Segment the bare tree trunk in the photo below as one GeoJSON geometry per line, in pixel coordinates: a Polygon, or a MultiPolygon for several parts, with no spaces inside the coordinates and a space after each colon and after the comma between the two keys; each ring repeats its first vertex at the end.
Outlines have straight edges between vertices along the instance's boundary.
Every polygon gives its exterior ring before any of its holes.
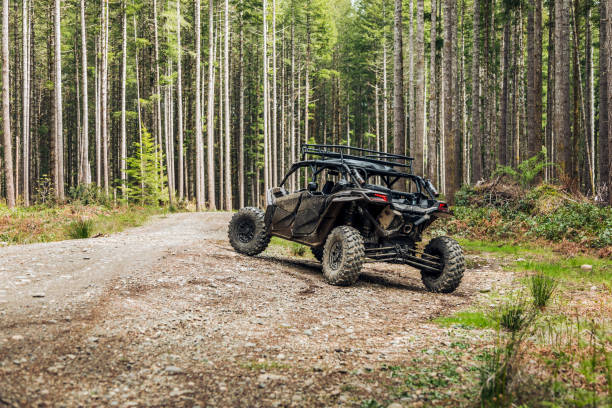
{"type": "Polygon", "coordinates": [[[272,129],[272,179],[271,181],[274,187],[278,185],[278,157],[279,153],[278,148],[278,136],[277,97],[277,66],[276,43],[276,0],[272,0],[272,58],[273,62],[272,71],[272,129]]]}
{"type": "MultiPolygon", "coordinates": [[[[201,211],[204,205],[203,194],[203,152],[202,129],[202,110],[200,94],[201,90],[201,30],[200,11],[201,5],[200,0],[196,0],[195,5],[195,47],[196,51],[195,60],[195,66],[196,70],[195,77],[196,81],[195,98],[195,118],[196,164],[195,175],[196,183],[195,187],[196,205],[196,210],[201,211]]],[[[209,0],[211,10],[212,8],[212,0],[209,0]]],[[[213,65],[209,62],[211,70],[213,65]]],[[[209,29],[212,30],[212,24],[209,29]]]]}
{"type": "Polygon", "coordinates": [[[609,118],[608,101],[608,52],[606,45],[607,43],[607,18],[606,1],[600,1],[600,46],[599,87],[599,181],[598,185],[608,184],[610,171],[609,166],[610,160],[608,142],[608,122],[609,118]]]}
{"type": "Polygon", "coordinates": [[[612,72],[612,17],[610,17],[610,10],[612,10],[612,0],[607,0],[606,5],[607,12],[606,33],[606,41],[607,73],[608,74],[607,83],[608,88],[607,92],[608,120],[608,130],[607,134],[608,142],[608,178],[609,198],[609,202],[612,206],[612,126],[612,120],[610,120],[610,108],[612,105],[612,81],[608,73],[612,72]]]}
{"type": "Polygon", "coordinates": [[[184,190],[185,179],[184,164],[184,148],[183,111],[182,73],[182,55],[181,32],[181,1],[177,0],[176,4],[177,18],[177,47],[178,51],[177,60],[177,88],[178,116],[177,120],[178,130],[178,168],[179,172],[178,177],[179,189],[178,187],[179,200],[183,200],[185,195],[184,190]]]}
{"type": "Polygon", "coordinates": [[[387,69],[387,53],[386,38],[386,34],[384,34],[383,41],[383,95],[382,99],[383,107],[383,147],[382,151],[387,152],[388,150],[388,92],[387,69]]]}
{"type": "Polygon", "coordinates": [[[415,122],[414,153],[411,153],[415,159],[415,174],[420,175],[424,175],[424,154],[423,149],[426,136],[425,129],[425,61],[424,38],[424,0],[417,0],[417,14],[416,18],[417,22],[416,39],[414,52],[416,56],[415,73],[416,77],[415,98],[415,122]]]}
{"type": "Polygon", "coordinates": [[[267,0],[263,0],[263,47],[263,53],[262,57],[263,65],[263,88],[264,96],[263,94],[264,132],[264,191],[267,192],[270,186],[269,171],[269,140],[268,99],[268,57],[267,44],[268,40],[267,17],[267,0]]]}
{"type": "Polygon", "coordinates": [[[403,92],[403,57],[402,34],[402,4],[401,0],[395,0],[394,27],[394,153],[404,155],[406,150],[404,128],[405,116],[405,112],[403,92]]]}
{"type": "Polygon", "coordinates": [[[230,144],[231,140],[230,117],[230,102],[229,79],[229,38],[230,34],[229,27],[229,0],[225,0],[225,25],[224,48],[224,81],[225,103],[225,207],[226,211],[231,211],[232,207],[232,193],[231,170],[231,165],[230,144]]]}
{"type": "Polygon", "coordinates": [[[108,21],[109,9],[108,0],[103,0],[102,21],[103,26],[102,33],[102,54],[100,86],[101,92],[100,100],[101,106],[100,112],[101,128],[102,161],[105,195],[109,194],[108,154],[108,82],[108,21]]]}
{"type": "Polygon", "coordinates": [[[239,151],[238,160],[239,202],[239,208],[243,208],[245,205],[245,175],[244,168],[245,164],[244,159],[244,82],[244,49],[243,16],[241,12],[240,19],[239,46],[239,128],[239,138],[238,147],[239,151]]]}
{"type": "Polygon", "coordinates": [[[430,113],[427,149],[427,176],[437,184],[437,160],[436,162],[437,154],[436,142],[437,134],[437,86],[436,82],[437,70],[436,65],[437,25],[437,9],[436,0],[432,0],[431,5],[430,53],[430,84],[429,88],[430,98],[429,97],[430,105],[430,113]]]}
{"type": "Polygon", "coordinates": [[[472,64],[472,148],[471,152],[472,170],[471,182],[475,183],[482,178],[482,160],[481,139],[482,141],[480,118],[480,27],[480,0],[474,0],[474,18],[472,64]]]}
{"type": "Polygon", "coordinates": [[[90,184],[91,182],[89,158],[89,126],[88,103],[88,82],[87,49],[86,24],[85,13],[85,0],[81,0],[81,28],[82,70],[83,92],[82,90],[83,108],[83,118],[82,133],[79,145],[79,158],[78,179],[80,184],[90,184]]]}
{"type": "Polygon", "coordinates": [[[444,46],[442,60],[442,84],[444,108],[443,113],[444,117],[442,122],[444,141],[443,145],[444,147],[443,162],[445,165],[445,193],[448,201],[453,204],[454,198],[454,194],[457,188],[459,177],[457,156],[459,152],[456,151],[456,143],[455,139],[456,135],[454,124],[453,99],[453,67],[454,57],[453,46],[454,42],[453,37],[453,27],[456,23],[453,18],[454,14],[453,9],[455,5],[453,0],[445,0],[443,13],[444,23],[444,46]]]}
{"type": "Polygon", "coordinates": [[[570,39],[569,24],[569,16],[570,4],[569,0],[559,0],[555,5],[555,98],[554,131],[559,153],[559,162],[562,172],[569,177],[573,177],[572,169],[570,113],[570,86],[569,82],[570,62],[569,43],[570,39]]]}
{"type": "Polygon", "coordinates": [[[3,122],[4,158],[4,169],[6,184],[6,190],[7,204],[9,208],[15,207],[15,195],[12,152],[12,139],[10,123],[10,94],[9,63],[10,59],[9,52],[9,0],[3,0],[2,31],[2,57],[3,61],[2,72],[2,88],[3,122]]]}
{"type": "Polygon", "coordinates": [[[23,50],[23,89],[22,104],[23,126],[22,124],[23,140],[23,202],[25,206],[30,206],[29,189],[30,174],[29,169],[30,158],[29,154],[30,148],[30,85],[31,78],[30,77],[30,17],[28,13],[29,9],[29,0],[24,0],[22,12],[23,50]]]}
{"type": "MultiPolygon", "coordinates": [[[[296,132],[295,113],[296,97],[295,93],[296,89],[295,84],[295,50],[294,27],[295,23],[293,14],[292,16],[291,27],[291,95],[290,102],[291,108],[290,107],[291,122],[290,126],[291,152],[291,159],[292,163],[296,161],[296,153],[300,154],[296,149],[296,132]]],[[[291,176],[291,191],[296,191],[296,171],[291,176]]],[[[298,86],[299,88],[299,81],[298,86]]]]}
{"type": "MultiPolygon", "coordinates": [[[[215,163],[214,156],[214,59],[215,55],[214,48],[214,17],[213,0],[209,0],[209,50],[208,73],[208,95],[207,118],[207,132],[208,184],[208,208],[212,211],[216,210],[215,184],[214,167],[215,163]]],[[[202,180],[203,178],[203,165],[201,169],[197,171],[202,171],[202,180]]],[[[202,191],[203,189],[203,179],[202,181],[202,191]]],[[[199,98],[199,92],[198,96],[195,98],[199,98]]]]}
{"type": "Polygon", "coordinates": [[[122,59],[121,94],[121,164],[120,166],[121,172],[120,176],[122,181],[122,195],[124,199],[127,199],[127,187],[126,183],[127,179],[127,140],[126,117],[126,93],[127,71],[127,5],[125,1],[123,2],[122,41],[123,41],[122,48],[122,59]]]}
{"type": "Polygon", "coordinates": [[[57,168],[55,184],[57,197],[60,201],[64,201],[64,167],[63,124],[62,83],[61,50],[61,0],[55,0],[54,27],[55,25],[55,84],[54,88],[55,94],[55,103],[56,133],[56,162],[57,168]]]}

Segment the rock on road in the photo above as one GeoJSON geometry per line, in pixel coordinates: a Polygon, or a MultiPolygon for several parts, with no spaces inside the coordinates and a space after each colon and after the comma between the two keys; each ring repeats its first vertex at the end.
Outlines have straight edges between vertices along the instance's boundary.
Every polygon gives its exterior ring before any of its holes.
{"type": "Polygon", "coordinates": [[[430,322],[433,317],[470,305],[481,289],[509,281],[512,275],[494,267],[468,270],[460,289],[449,295],[426,293],[415,270],[399,265],[367,264],[357,285],[347,288],[331,287],[323,281],[319,264],[312,260],[287,258],[273,248],[258,257],[249,258],[235,253],[227,241],[228,213],[184,213],[159,217],[144,226],[106,237],[0,248],[0,406],[347,406],[359,406],[364,399],[390,400],[387,374],[375,368],[408,363],[415,352],[449,340],[448,330],[430,322]]]}

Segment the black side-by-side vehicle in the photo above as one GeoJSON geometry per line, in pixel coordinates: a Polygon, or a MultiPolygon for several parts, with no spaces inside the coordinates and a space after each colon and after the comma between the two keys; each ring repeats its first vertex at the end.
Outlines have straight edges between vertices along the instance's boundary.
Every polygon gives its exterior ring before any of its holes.
{"type": "Polygon", "coordinates": [[[265,250],[272,235],[309,246],[316,259],[322,262],[324,278],[330,283],[337,285],[350,285],[357,281],[363,263],[367,261],[400,263],[419,269],[426,288],[433,292],[451,293],[458,287],[464,273],[465,265],[462,249],[456,241],[448,237],[438,237],[431,240],[421,252],[415,245],[421,241],[424,230],[438,218],[451,216],[447,203],[436,200],[438,194],[431,182],[412,173],[413,159],[405,156],[346,146],[332,145],[303,145],[302,160],[293,164],[279,186],[268,190],[266,211],[251,207],[243,208],[233,216],[229,228],[230,243],[238,252],[253,256],[265,250]],[[307,176],[310,181],[305,188],[291,193],[286,190],[287,185],[294,185],[300,174],[307,176]]]}

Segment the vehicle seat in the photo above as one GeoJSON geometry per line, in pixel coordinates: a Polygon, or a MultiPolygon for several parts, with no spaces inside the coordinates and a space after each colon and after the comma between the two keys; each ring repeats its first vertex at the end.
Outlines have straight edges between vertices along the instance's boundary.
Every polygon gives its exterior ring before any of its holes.
{"type": "Polygon", "coordinates": [[[327,180],[322,189],[322,193],[325,195],[327,195],[331,193],[333,189],[335,184],[332,180],[327,180]]]}

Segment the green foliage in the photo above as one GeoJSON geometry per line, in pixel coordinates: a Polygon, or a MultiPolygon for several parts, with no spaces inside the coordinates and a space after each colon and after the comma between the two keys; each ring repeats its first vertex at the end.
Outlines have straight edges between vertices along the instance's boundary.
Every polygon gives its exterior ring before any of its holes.
{"type": "Polygon", "coordinates": [[[82,219],[80,220],[74,221],[67,226],[67,234],[70,239],[83,239],[91,237],[93,234],[94,226],[94,222],[90,219],[82,219]]]}
{"type": "Polygon", "coordinates": [[[69,201],[73,203],[79,203],[86,206],[93,205],[111,206],[112,202],[109,196],[105,193],[103,189],[94,184],[86,185],[82,184],[70,188],[68,194],[69,201]]]}
{"type": "Polygon", "coordinates": [[[500,315],[499,320],[501,327],[502,327],[512,332],[516,332],[523,328],[527,320],[527,311],[525,305],[521,302],[512,301],[507,303],[503,305],[500,311],[500,315]]]}
{"type": "Polygon", "coordinates": [[[165,168],[163,164],[163,155],[161,147],[155,144],[149,132],[143,127],[142,143],[135,143],[135,156],[127,158],[127,173],[129,182],[128,193],[129,200],[140,202],[142,204],[152,205],[156,206],[165,203],[167,199],[165,168]]]}
{"type": "Polygon", "coordinates": [[[547,276],[542,273],[536,273],[530,277],[529,286],[531,294],[533,298],[533,304],[535,307],[542,308],[546,307],[557,287],[559,283],[554,278],[547,276]]]}
{"type": "Polygon", "coordinates": [[[522,162],[518,165],[516,170],[508,166],[498,166],[494,173],[494,176],[500,176],[504,175],[508,176],[525,188],[533,183],[546,167],[549,167],[555,165],[552,163],[547,161],[547,152],[545,147],[542,147],[542,150],[536,155],[522,162]]]}
{"type": "Polygon", "coordinates": [[[459,312],[450,316],[444,316],[436,318],[434,321],[444,326],[454,326],[469,329],[476,329],[497,328],[498,324],[496,321],[486,314],[479,311],[473,312],[469,312],[459,312]]]}
{"type": "Polygon", "coordinates": [[[34,191],[34,198],[36,203],[41,205],[48,206],[52,206],[56,204],[56,199],[55,190],[54,186],[53,181],[48,175],[43,175],[38,181],[34,191]]]}

